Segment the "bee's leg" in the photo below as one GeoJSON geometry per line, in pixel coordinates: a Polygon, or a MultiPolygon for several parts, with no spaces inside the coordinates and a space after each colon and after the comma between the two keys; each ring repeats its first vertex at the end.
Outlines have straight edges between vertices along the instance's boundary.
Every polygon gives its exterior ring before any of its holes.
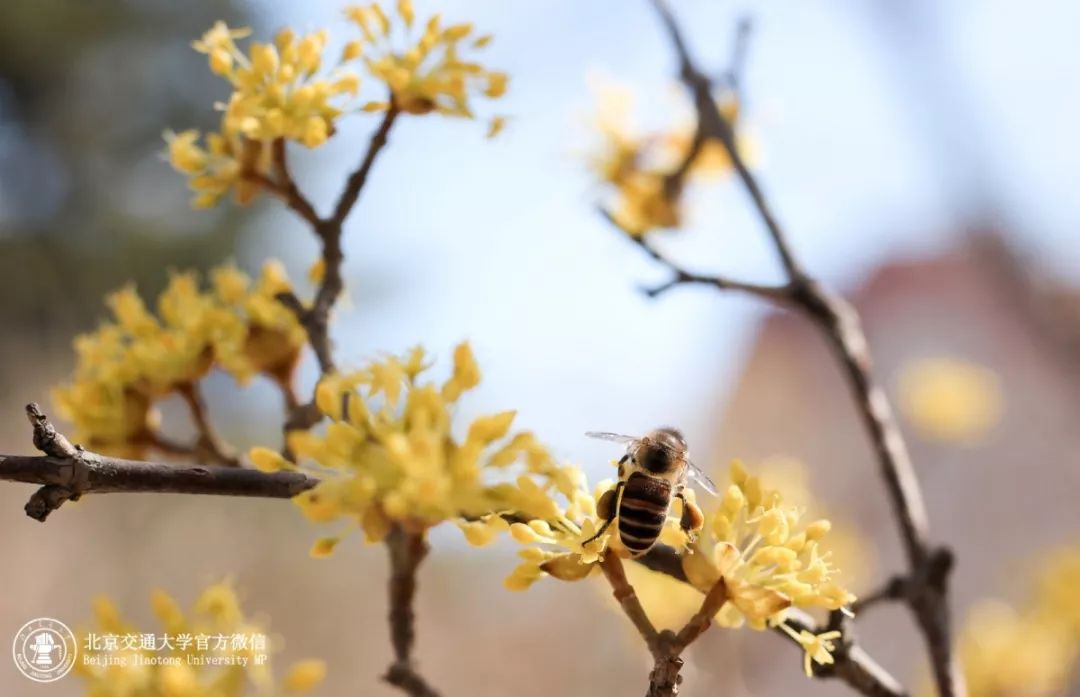
{"type": "Polygon", "coordinates": [[[680,520],[680,525],[683,531],[692,536],[704,526],[704,516],[700,508],[695,504],[687,500],[683,494],[679,493],[675,497],[681,500],[682,506],[682,512],[680,520]]]}
{"type": "Polygon", "coordinates": [[[604,521],[599,530],[590,538],[582,542],[582,545],[588,544],[603,535],[615,519],[618,507],[617,504],[619,493],[626,483],[620,480],[614,488],[609,490],[602,495],[597,503],[597,513],[604,521]]]}

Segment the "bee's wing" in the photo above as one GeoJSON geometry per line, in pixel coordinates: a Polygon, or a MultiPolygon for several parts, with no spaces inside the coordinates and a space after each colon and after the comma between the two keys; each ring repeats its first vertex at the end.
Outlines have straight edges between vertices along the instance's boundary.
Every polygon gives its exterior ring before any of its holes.
{"type": "Polygon", "coordinates": [[[688,459],[687,462],[687,468],[688,476],[703,489],[710,494],[714,495],[718,495],[718,491],[714,482],[696,465],[688,459]]]}
{"type": "Polygon", "coordinates": [[[588,437],[626,444],[636,443],[639,439],[635,437],[609,432],[599,432],[591,431],[584,434],[588,437]]]}

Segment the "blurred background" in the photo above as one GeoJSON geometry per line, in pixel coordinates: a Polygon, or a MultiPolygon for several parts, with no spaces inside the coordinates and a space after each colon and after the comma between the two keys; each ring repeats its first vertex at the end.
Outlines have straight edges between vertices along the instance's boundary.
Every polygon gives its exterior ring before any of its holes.
{"type": "MultiPolygon", "coordinates": [[[[1080,259],[1077,255],[1080,97],[1080,5],[1064,0],[922,0],[905,3],[674,0],[700,64],[724,70],[739,17],[753,21],[742,119],[755,142],[761,179],[807,268],[854,300],[864,318],[879,377],[904,409],[904,428],[926,493],[935,536],[952,544],[961,559],[954,578],[957,623],[980,597],[1023,598],[1041,553],[1080,540],[1080,259]]],[[[583,464],[592,479],[612,476],[610,446],[582,438],[586,429],[639,433],[665,423],[682,427],[699,464],[720,477],[732,456],[805,494],[807,507],[833,516],[856,593],[900,568],[899,548],[873,456],[834,361],[812,326],[746,298],[686,287],[649,302],[637,288],[667,278],[595,213],[599,192],[585,164],[596,75],[626,84],[638,95],[639,123],[665,125],[681,112],[671,51],[647,3],[621,1],[518,3],[417,0],[418,14],[434,11],[496,35],[486,62],[512,74],[511,90],[497,108],[510,116],[506,132],[489,143],[480,123],[411,118],[396,128],[346,231],[348,297],[334,326],[339,362],[347,366],[421,342],[443,359],[463,337],[473,342],[485,383],[463,403],[463,416],[509,408],[562,458],[583,464]]],[[[32,451],[22,407],[67,378],[73,365],[71,339],[104,318],[103,294],[130,280],[149,298],[165,284],[168,269],[206,268],[231,258],[251,271],[274,255],[300,280],[317,253],[308,229],[274,202],[191,211],[183,180],[162,160],[162,130],[214,126],[212,103],[228,94],[188,45],[218,17],[266,36],[282,25],[346,34],[338,3],[8,0],[0,5],[0,363],[0,453],[32,451]]],[[[317,532],[292,507],[272,502],[156,496],[90,497],[39,525],[22,514],[30,488],[1,485],[0,638],[39,615],[83,622],[96,594],[106,593],[135,618],[148,622],[150,589],[165,587],[187,602],[207,583],[232,575],[248,609],[265,615],[285,646],[281,661],[315,654],[330,665],[322,694],[395,694],[376,680],[388,663],[384,549],[352,539],[327,561],[307,558],[317,532]]],[[[419,659],[424,674],[449,694],[589,695],[641,690],[650,660],[603,590],[545,580],[523,595],[503,590],[513,549],[467,550],[455,529],[439,529],[421,577],[419,659]]],[[[685,265],[762,282],[780,279],[766,237],[738,185],[725,179],[694,198],[688,229],[659,242],[685,265]]],[[[799,655],[773,635],[715,631],[692,649],[683,694],[824,694],[844,686],[804,680],[799,655]]],[[[207,389],[222,432],[236,444],[276,443],[282,418],[276,393],[265,383],[242,389],[217,375],[207,389]]],[[[301,183],[324,210],[362,152],[376,117],[360,117],[322,149],[295,160],[301,183]]],[[[882,608],[860,620],[861,642],[897,676],[915,685],[923,671],[921,647],[902,608],[882,608]]],[[[34,685],[0,660],[0,694],[79,695],[77,679],[34,685]]],[[[171,429],[183,433],[182,410],[165,407],[171,429]]]]}

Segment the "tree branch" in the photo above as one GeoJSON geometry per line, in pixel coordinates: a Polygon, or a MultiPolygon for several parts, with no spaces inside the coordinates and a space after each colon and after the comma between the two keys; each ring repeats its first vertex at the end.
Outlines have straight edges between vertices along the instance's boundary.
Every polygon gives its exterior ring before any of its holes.
{"type": "Polygon", "coordinates": [[[412,655],[415,638],[415,616],[413,605],[416,589],[416,576],[418,568],[428,552],[428,546],[423,532],[412,532],[399,525],[393,525],[386,541],[390,559],[391,573],[388,586],[389,594],[389,622],[395,659],[384,676],[384,680],[399,688],[412,697],[439,697],[437,693],[416,670],[412,655]]]}
{"type": "Polygon", "coordinates": [[[45,454],[38,456],[0,455],[0,480],[42,485],[25,506],[27,515],[42,522],[67,500],[76,500],[85,494],[150,492],[278,498],[290,498],[315,486],[319,480],[298,472],[265,473],[257,470],[233,467],[195,466],[180,467],[167,463],[135,461],[105,456],[74,446],[54,428],[36,404],[29,404],[26,409],[33,428],[34,445],[45,454]]]}
{"type": "MultiPolygon", "coordinates": [[[[709,79],[695,66],[677,21],[664,0],[651,0],[668,33],[680,64],[680,77],[692,95],[698,120],[695,141],[715,141],[722,145],[764,225],[787,278],[780,300],[801,310],[824,332],[845,372],[858,409],[873,444],[908,560],[907,587],[905,598],[925,638],[939,694],[943,697],[961,697],[966,693],[961,674],[952,654],[947,596],[948,574],[952,564],[952,552],[930,543],[928,518],[922,494],[905,444],[885,393],[873,377],[868,346],[856,310],[845,300],[810,277],[800,263],[761,188],[739,151],[734,131],[717,106],[709,79]]],[[[674,281],[651,291],[653,296],[679,284],[709,282],[653,255],[676,273],[674,281]]],[[[701,148],[699,144],[671,176],[681,178],[701,148]]],[[[748,290],[737,285],[710,282],[720,289],[748,290]]]]}

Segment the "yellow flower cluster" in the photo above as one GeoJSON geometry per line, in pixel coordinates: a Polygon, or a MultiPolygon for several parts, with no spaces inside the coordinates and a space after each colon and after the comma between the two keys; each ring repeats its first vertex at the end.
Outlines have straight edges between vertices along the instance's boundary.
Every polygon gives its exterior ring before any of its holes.
{"type": "MultiPolygon", "coordinates": [[[[725,173],[731,169],[730,159],[722,145],[715,141],[708,141],[695,157],[681,184],[669,181],[690,151],[694,138],[694,125],[686,121],[666,132],[639,133],[628,120],[632,100],[624,89],[604,85],[600,91],[600,103],[595,125],[600,137],[599,146],[590,161],[591,168],[602,183],[611,190],[610,211],[616,223],[630,234],[639,236],[656,229],[677,228],[683,223],[682,195],[686,185],[704,177],[725,173]]],[[[726,96],[718,103],[721,113],[730,123],[735,124],[738,114],[738,105],[733,97],[726,96]]]]}
{"type": "Polygon", "coordinates": [[[780,492],[764,487],[759,478],[749,475],[739,462],[731,465],[731,482],[716,509],[706,512],[705,526],[682,560],[689,581],[700,590],[706,593],[721,577],[725,578],[729,599],[717,619],[726,626],[740,626],[744,621],[757,630],[783,623],[785,609],[792,606],[839,609],[854,601],[854,596],[835,581],[836,571],[830,561],[830,554],[822,549],[821,542],[830,530],[829,520],[818,520],[800,526],[801,511],[797,508],[784,506],[780,492]]]}
{"type": "MultiPolygon", "coordinates": [[[[241,610],[235,591],[229,583],[221,582],[205,589],[188,612],[184,612],[176,600],[163,590],[156,590],[151,597],[151,606],[160,626],[153,631],[141,631],[123,618],[112,601],[104,597],[96,599],[94,626],[79,632],[80,660],[76,661],[74,672],[85,684],[87,697],[237,697],[247,694],[273,694],[275,685],[269,661],[255,662],[255,656],[269,655],[273,648],[263,626],[246,618],[241,610]]],[[[284,691],[294,693],[307,692],[321,682],[326,672],[323,661],[310,659],[295,663],[280,683],[284,691]]]]}
{"type": "MultiPolygon", "coordinates": [[[[193,205],[201,208],[214,206],[230,191],[239,204],[251,202],[263,186],[272,185],[276,171],[274,148],[290,141],[315,149],[336,133],[338,119],[350,111],[376,112],[390,108],[391,101],[370,102],[358,108],[352,106],[360,91],[361,78],[351,66],[362,59],[370,73],[389,87],[394,107],[409,114],[436,113],[472,117],[468,94],[475,91],[493,99],[504,95],[508,80],[505,73],[489,70],[460,56],[463,47],[478,49],[490,43],[490,36],[471,37],[472,25],[460,24],[442,27],[438,15],[430,19],[416,41],[398,53],[390,44],[392,21],[378,3],[347,8],[346,15],[359,29],[362,38],[349,41],[331,69],[322,71],[328,38],[326,30],[299,35],[289,28],[280,31],[271,43],[250,42],[246,55],[235,41],[250,35],[249,28],[233,29],[219,21],[192,45],[195,50],[206,55],[212,72],[228,81],[233,91],[224,106],[220,130],[203,136],[195,130],[166,134],[169,160],[174,168],[187,175],[194,194],[193,205]]],[[[415,16],[410,0],[398,1],[397,17],[407,38],[415,16]]],[[[502,118],[492,121],[491,135],[502,128],[502,118]]]]}
{"type": "MultiPolygon", "coordinates": [[[[415,114],[439,113],[445,115],[473,118],[469,93],[478,93],[493,99],[504,96],[508,83],[507,73],[491,70],[462,56],[463,49],[476,50],[486,47],[491,41],[491,35],[475,35],[471,23],[443,25],[439,15],[431,16],[414,40],[411,35],[416,20],[411,0],[398,0],[396,18],[393,22],[378,3],[350,6],[345,15],[359,28],[371,52],[364,59],[371,75],[389,86],[394,106],[406,113],[415,114]],[[396,48],[391,38],[393,26],[398,23],[401,27],[402,45],[396,48]]],[[[380,111],[390,108],[390,102],[373,102],[364,106],[365,110],[380,111]]],[[[353,42],[347,50],[358,54],[366,49],[361,42],[353,42]]],[[[500,128],[501,121],[495,121],[492,130],[500,128]]]]}
{"type": "MultiPolygon", "coordinates": [[[[300,463],[295,465],[270,448],[254,448],[249,455],[257,467],[265,471],[303,467],[322,480],[318,485],[293,499],[310,521],[327,522],[343,517],[357,521],[370,542],[381,540],[395,523],[419,532],[448,520],[457,522],[471,544],[485,544],[508,525],[500,514],[512,512],[529,517],[549,517],[555,511],[551,490],[574,491],[578,482],[576,470],[558,466],[529,432],[508,435],[515,413],[510,411],[479,417],[470,424],[463,440],[452,431],[452,410],[463,393],[479,385],[480,372],[468,343],[462,343],[454,350],[452,374],[440,384],[423,379],[431,367],[424,351],[418,347],[405,356],[388,356],[357,371],[326,376],[316,388],[316,404],[330,420],[323,434],[297,430],[288,435],[288,445],[300,463]],[[520,461],[523,468],[510,469],[520,461]]],[[[331,553],[341,537],[319,539],[312,551],[314,557],[331,553]]]]}
{"type": "Polygon", "coordinates": [[[229,81],[233,91],[225,105],[220,131],[206,135],[205,146],[199,144],[200,134],[194,130],[166,134],[170,161],[175,168],[190,177],[189,184],[195,192],[194,206],[213,207],[227,192],[234,191],[237,202],[242,204],[251,201],[259,190],[258,176],[268,174],[274,167],[271,144],[280,139],[301,143],[309,148],[319,147],[334,133],[336,120],[343,114],[350,98],[357,96],[360,85],[359,76],[339,62],[327,75],[320,72],[327,41],[325,30],[300,36],[288,28],[279,32],[272,43],[251,42],[245,56],[234,40],[250,35],[249,29],[231,29],[220,20],[192,46],[196,50],[207,55],[211,71],[229,81]]]}
{"type": "Polygon", "coordinates": [[[1003,400],[999,378],[989,369],[966,361],[950,358],[924,359],[907,366],[899,379],[900,401],[905,417],[926,437],[953,443],[967,443],[979,440],[999,421],[1003,408],[1003,400]]]}
{"type": "Polygon", "coordinates": [[[292,288],[279,262],[268,262],[255,282],[232,264],[220,267],[211,272],[212,289],[202,290],[196,272],[175,273],[157,300],[157,314],[151,312],[131,285],[113,293],[106,299],[114,317],[93,332],[78,336],[74,341],[77,362],[72,383],[54,390],[53,399],[62,416],[74,423],[76,440],[100,452],[137,457],[155,431],[158,419],[153,403],[179,389],[191,386],[217,365],[243,383],[259,372],[282,382],[289,380],[306,337],[294,314],[274,297],[292,288]]]}
{"type": "Polygon", "coordinates": [[[1080,584],[1080,548],[1065,548],[1049,556],[1038,575],[1035,597],[1024,610],[1017,610],[999,601],[983,601],[973,608],[959,638],[959,657],[971,697],[1021,697],[1064,694],[1080,663],[1080,601],[1075,590],[1080,584]]]}

